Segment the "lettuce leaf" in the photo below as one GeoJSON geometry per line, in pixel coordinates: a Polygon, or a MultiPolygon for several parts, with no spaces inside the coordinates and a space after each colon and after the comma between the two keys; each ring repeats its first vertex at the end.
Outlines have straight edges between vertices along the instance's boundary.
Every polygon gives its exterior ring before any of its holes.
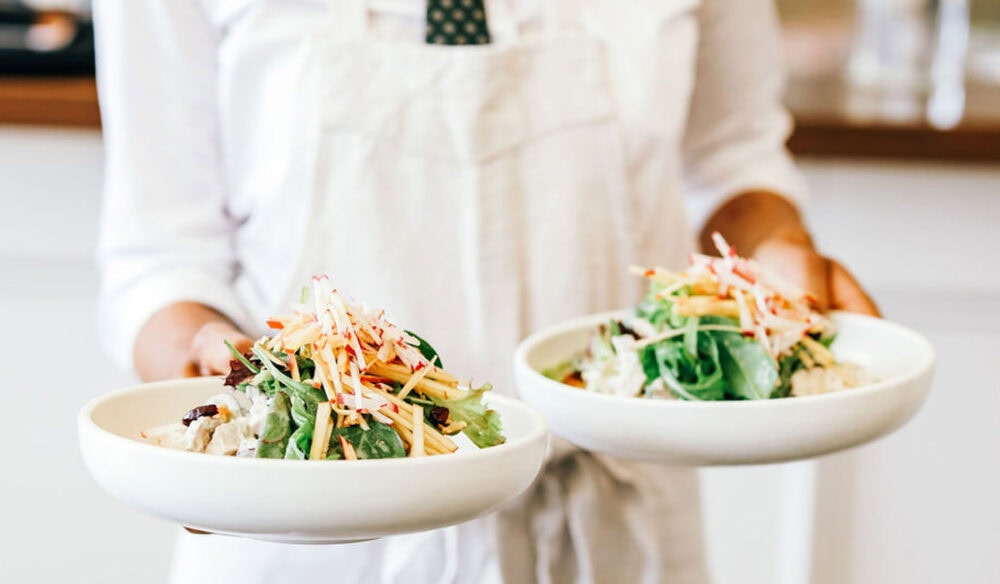
{"type": "Polygon", "coordinates": [[[502,425],[499,413],[487,407],[483,400],[484,393],[490,390],[491,386],[487,384],[477,389],[471,390],[465,398],[444,400],[433,398],[429,398],[437,406],[448,408],[452,421],[467,423],[462,432],[478,447],[485,448],[502,444],[507,440],[502,433],[502,425]]]}

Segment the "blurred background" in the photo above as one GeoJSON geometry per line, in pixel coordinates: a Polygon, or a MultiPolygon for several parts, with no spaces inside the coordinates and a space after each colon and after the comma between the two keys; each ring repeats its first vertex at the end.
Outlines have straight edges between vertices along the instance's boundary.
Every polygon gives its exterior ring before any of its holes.
{"type": "MultiPolygon", "coordinates": [[[[706,535],[712,573],[719,584],[995,583],[1000,581],[1000,384],[995,359],[1000,358],[1000,202],[1000,0],[780,0],[789,77],[787,102],[798,125],[788,144],[800,161],[813,195],[807,214],[821,246],[848,264],[871,289],[887,316],[928,333],[940,353],[936,384],[924,411],[905,429],[867,448],[806,463],[703,471],[706,535]]],[[[6,582],[159,582],[165,578],[173,533],[171,526],[123,507],[101,492],[85,475],[76,447],[75,411],[89,398],[133,381],[115,370],[98,348],[94,304],[97,281],[93,263],[102,181],[102,143],[93,72],[93,40],[87,0],[0,1],[0,218],[0,318],[6,327],[0,350],[9,362],[0,440],[8,445],[0,481],[0,572],[6,582]]]]}

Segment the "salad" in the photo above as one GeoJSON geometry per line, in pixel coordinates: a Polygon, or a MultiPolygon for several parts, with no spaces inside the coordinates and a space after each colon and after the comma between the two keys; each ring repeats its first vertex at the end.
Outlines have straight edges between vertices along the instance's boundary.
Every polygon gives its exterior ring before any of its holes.
{"type": "Polygon", "coordinates": [[[453,437],[461,433],[480,449],[504,443],[499,415],[484,404],[483,395],[491,386],[471,387],[443,369],[439,355],[426,341],[386,319],[383,310],[374,310],[344,298],[323,278],[314,278],[311,303],[305,297],[287,314],[273,317],[266,322],[275,333],[256,342],[246,355],[229,346],[234,358],[224,384],[231,389],[186,412],[181,421],[142,433],[148,442],[174,448],[213,454],[263,458],[323,460],[344,460],[413,457],[453,453],[458,447],[453,437]]]}
{"type": "Polygon", "coordinates": [[[719,233],[712,236],[721,258],[692,253],[689,269],[679,274],[662,269],[630,268],[633,272],[650,280],[649,292],[630,317],[609,322],[597,331],[584,354],[544,372],[548,377],[583,389],[615,395],[707,401],[718,400],[759,400],[816,394],[860,386],[869,382],[864,371],[856,365],[837,362],[829,347],[837,334],[832,322],[815,310],[815,300],[796,287],[769,273],[754,261],[740,257],[719,233]]]}

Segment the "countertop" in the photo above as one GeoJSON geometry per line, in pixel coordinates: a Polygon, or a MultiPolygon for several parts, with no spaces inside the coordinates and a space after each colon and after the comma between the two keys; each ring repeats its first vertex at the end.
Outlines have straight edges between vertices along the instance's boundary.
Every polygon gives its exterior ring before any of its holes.
{"type": "MultiPolygon", "coordinates": [[[[821,157],[844,157],[874,159],[912,159],[981,162],[1000,162],[1000,87],[970,83],[965,88],[965,107],[958,125],[949,129],[940,129],[927,122],[924,116],[926,97],[905,97],[902,101],[861,95],[839,79],[833,77],[813,80],[791,80],[786,99],[796,121],[796,128],[789,141],[789,148],[797,155],[821,157]]],[[[0,78],[0,124],[19,124],[99,128],[100,124],[96,86],[93,77],[51,78],[0,78]]]]}

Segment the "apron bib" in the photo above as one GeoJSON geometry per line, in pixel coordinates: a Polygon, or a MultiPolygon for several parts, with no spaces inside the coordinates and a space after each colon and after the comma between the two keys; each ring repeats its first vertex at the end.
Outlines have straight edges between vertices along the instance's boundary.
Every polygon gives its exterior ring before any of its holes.
{"type": "MultiPolygon", "coordinates": [[[[297,282],[323,271],[349,294],[386,309],[389,315],[431,341],[454,373],[492,382],[500,392],[511,393],[510,355],[517,342],[535,327],[630,302],[638,291],[623,269],[636,256],[629,230],[633,217],[620,124],[612,100],[602,46],[572,26],[572,2],[553,2],[553,18],[561,23],[556,32],[512,43],[462,48],[378,42],[367,37],[367,12],[364,1],[334,1],[336,37],[316,41],[321,74],[320,121],[311,216],[297,282]]],[[[517,33],[503,10],[493,10],[491,27],[517,33]]]]}

